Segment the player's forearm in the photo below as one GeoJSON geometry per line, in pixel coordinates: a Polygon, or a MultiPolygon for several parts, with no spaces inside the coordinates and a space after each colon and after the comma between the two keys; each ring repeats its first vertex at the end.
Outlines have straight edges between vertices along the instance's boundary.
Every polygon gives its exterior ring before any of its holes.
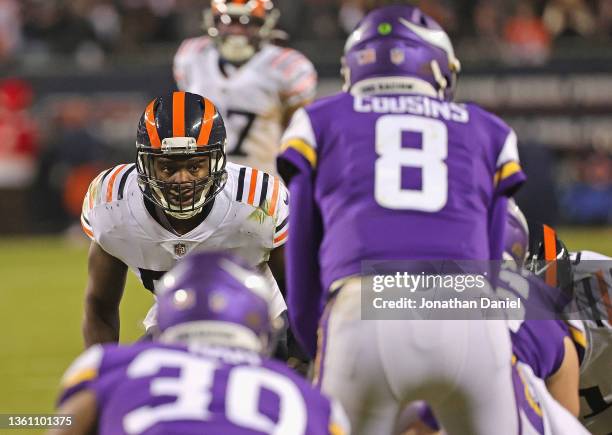
{"type": "Polygon", "coordinates": [[[504,247],[504,234],[507,218],[507,208],[508,198],[502,195],[498,195],[494,199],[492,206],[489,212],[489,238],[490,260],[501,260],[504,247]]]}
{"type": "Polygon", "coordinates": [[[99,303],[88,298],[86,301],[86,308],[82,328],[85,346],[86,347],[99,343],[118,342],[120,325],[119,314],[119,307],[110,309],[106,307],[102,308],[99,303]]]}
{"type": "Polygon", "coordinates": [[[84,390],[72,397],[57,410],[57,414],[65,416],[67,415],[71,416],[70,424],[64,425],[60,427],[49,430],[45,435],[92,435],[98,433],[96,426],[97,413],[96,398],[94,393],[89,390],[84,390]]]}
{"type": "Polygon", "coordinates": [[[319,274],[318,253],[320,241],[320,221],[313,198],[310,175],[299,173],[292,178],[290,184],[290,193],[292,200],[290,206],[289,238],[286,247],[287,287],[287,301],[292,330],[296,338],[302,347],[310,356],[314,356],[316,349],[316,333],[320,312],[320,299],[323,291],[320,284],[319,274]]]}

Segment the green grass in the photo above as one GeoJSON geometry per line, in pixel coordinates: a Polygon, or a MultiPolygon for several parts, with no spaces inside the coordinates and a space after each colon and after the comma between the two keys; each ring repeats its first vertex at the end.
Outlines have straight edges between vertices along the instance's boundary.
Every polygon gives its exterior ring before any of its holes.
{"type": "MultiPolygon", "coordinates": [[[[0,239],[0,268],[2,272],[0,284],[0,342],[2,349],[0,356],[0,413],[45,413],[52,412],[60,377],[67,366],[82,350],[81,326],[83,291],[86,281],[86,258],[88,244],[84,241],[76,242],[57,237],[42,238],[10,238],[0,239]]],[[[143,333],[140,323],[152,302],[150,294],[145,290],[131,273],[121,307],[121,342],[132,342],[143,333]]],[[[612,228],[602,229],[587,229],[561,228],[558,232],[571,250],[589,249],[612,256],[612,228]]]]}
{"type": "MultiPolygon", "coordinates": [[[[41,413],[52,412],[61,375],[70,363],[83,349],[80,327],[82,316],[83,293],[86,282],[86,262],[88,243],[84,240],[78,242],[49,237],[45,238],[16,238],[0,239],[0,268],[2,272],[0,284],[0,341],[2,348],[0,355],[0,413],[41,413]]],[[[139,323],[152,303],[152,297],[140,284],[134,276],[130,276],[121,307],[121,342],[132,342],[144,333],[139,323]]]]}
{"type": "Polygon", "coordinates": [[[562,227],[558,229],[559,237],[566,245],[570,251],[590,250],[612,257],[612,227],[602,228],[576,228],[562,227]]]}

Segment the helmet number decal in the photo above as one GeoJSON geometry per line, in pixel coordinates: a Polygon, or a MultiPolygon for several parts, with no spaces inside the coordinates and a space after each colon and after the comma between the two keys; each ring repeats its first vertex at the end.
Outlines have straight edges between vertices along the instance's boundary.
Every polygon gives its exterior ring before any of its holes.
{"type": "Polygon", "coordinates": [[[242,150],[242,146],[251,129],[256,117],[255,113],[238,110],[229,109],[227,112],[227,125],[228,143],[227,145],[228,155],[233,156],[246,156],[247,154],[242,150]]]}
{"type": "Polygon", "coordinates": [[[448,197],[448,168],[445,161],[448,153],[447,127],[442,121],[409,115],[386,115],[379,118],[376,124],[376,152],[379,156],[375,164],[375,200],[381,207],[398,210],[413,210],[433,213],[439,211],[446,205],[448,197]],[[419,143],[420,139],[420,147],[409,147],[419,143]]]}

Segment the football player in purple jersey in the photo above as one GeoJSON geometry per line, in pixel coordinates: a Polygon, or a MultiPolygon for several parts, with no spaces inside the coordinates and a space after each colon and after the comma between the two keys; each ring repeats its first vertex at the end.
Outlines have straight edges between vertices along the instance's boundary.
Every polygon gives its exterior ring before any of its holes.
{"type": "MultiPolygon", "coordinates": [[[[538,247],[536,253],[530,256],[532,263],[534,257],[540,257],[547,262],[555,260],[555,264],[549,266],[549,270],[540,273],[546,282],[520,272],[505,271],[506,279],[500,280],[499,285],[523,300],[526,311],[524,319],[514,319],[509,322],[514,353],[518,360],[530,366],[536,376],[546,381],[546,386],[553,397],[575,416],[579,415],[579,399],[578,395],[579,377],[579,354],[571,335],[579,332],[563,319],[563,312],[571,302],[571,290],[567,287],[571,285],[569,254],[566,248],[557,238],[554,230],[547,226],[543,226],[543,239],[556,246],[554,253],[545,252],[543,243],[538,247]],[[558,286],[565,287],[566,292],[559,291],[558,286]],[[530,313],[529,310],[540,310],[540,313],[530,313]]],[[[526,259],[529,240],[529,232],[525,218],[516,204],[510,204],[509,209],[509,216],[505,234],[505,258],[513,260],[518,268],[523,268],[526,259]]]]}
{"type": "Polygon", "coordinates": [[[501,259],[507,200],[526,178],[519,164],[516,135],[504,121],[475,105],[452,102],[459,63],[447,34],[435,21],[413,6],[388,6],[370,12],[349,36],[344,53],[345,90],[297,111],[285,133],[277,167],[290,189],[292,214],[287,254],[289,318],[302,345],[313,355],[318,346],[319,381],[324,391],[339,398],[359,434],[391,433],[402,403],[426,396],[450,433],[517,433],[518,422],[512,387],[510,338],[504,322],[439,321],[361,321],[361,286],[362,262],[393,260],[478,260],[501,259]],[[322,325],[317,347],[317,325],[322,325]]]}
{"type": "MultiPolygon", "coordinates": [[[[496,286],[496,292],[502,296],[521,299],[524,310],[521,316],[514,315],[508,323],[510,328],[514,358],[513,377],[516,399],[521,419],[521,433],[548,434],[569,434],[587,433],[576,419],[579,411],[578,385],[579,381],[579,361],[577,349],[571,337],[580,333],[562,319],[564,309],[570,302],[570,295],[564,296],[556,287],[559,282],[567,282],[567,270],[560,270],[567,265],[560,261],[556,265],[560,273],[549,276],[551,286],[522,268],[528,255],[529,233],[526,220],[518,206],[511,199],[508,203],[508,218],[505,233],[504,267],[500,271],[496,286]]],[[[403,425],[420,434],[434,434],[441,429],[427,404],[415,401],[402,413],[403,425]]],[[[545,240],[552,241],[560,248],[550,257],[561,259],[568,252],[551,229],[547,227],[545,240]]],[[[536,253],[529,258],[544,257],[544,250],[541,244],[536,253]]]]}
{"type": "Polygon", "coordinates": [[[161,334],[156,341],[123,346],[112,344],[92,346],[73,363],[63,378],[57,413],[75,415],[74,426],[51,431],[55,434],[84,434],[96,429],[98,434],[215,434],[238,435],[262,434],[323,435],[349,433],[348,424],[340,406],[325,397],[284,365],[266,358],[273,347],[275,323],[270,304],[273,294],[262,275],[239,260],[226,254],[210,252],[191,254],[164,276],[162,285],[157,295],[159,304],[158,319],[161,334]]]}

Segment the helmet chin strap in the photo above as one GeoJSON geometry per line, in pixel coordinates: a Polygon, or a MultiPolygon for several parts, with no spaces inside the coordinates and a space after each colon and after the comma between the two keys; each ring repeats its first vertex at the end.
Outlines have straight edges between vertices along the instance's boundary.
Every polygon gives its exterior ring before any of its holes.
{"type": "Polygon", "coordinates": [[[439,87],[437,92],[440,99],[445,99],[445,91],[448,86],[448,82],[442,73],[438,63],[436,60],[432,60],[430,63],[434,78],[439,87]]]}

